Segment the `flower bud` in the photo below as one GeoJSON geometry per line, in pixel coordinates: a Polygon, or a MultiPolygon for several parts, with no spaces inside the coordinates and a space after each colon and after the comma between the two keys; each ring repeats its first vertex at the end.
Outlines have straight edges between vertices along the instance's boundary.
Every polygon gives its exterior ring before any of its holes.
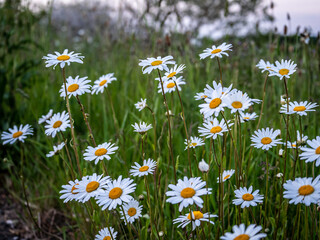
{"type": "Polygon", "coordinates": [[[280,149],[279,152],[279,156],[282,157],[283,157],[284,150],[282,149],[280,149]]]}
{"type": "Polygon", "coordinates": [[[206,172],[210,171],[209,170],[209,166],[204,160],[203,158],[201,162],[200,161],[198,166],[200,171],[205,173],[206,172]]]}
{"type": "Polygon", "coordinates": [[[283,175],[283,173],[278,173],[276,176],[279,178],[281,178],[283,175]]]}

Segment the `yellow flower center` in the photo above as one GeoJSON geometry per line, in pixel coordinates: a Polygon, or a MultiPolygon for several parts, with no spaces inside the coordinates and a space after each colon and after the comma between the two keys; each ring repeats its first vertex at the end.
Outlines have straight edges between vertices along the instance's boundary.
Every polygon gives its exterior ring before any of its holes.
{"type": "Polygon", "coordinates": [[[233,239],[235,240],[249,240],[250,238],[250,236],[246,234],[242,234],[238,235],[238,236],[233,239]]]}
{"type": "Polygon", "coordinates": [[[75,191],[75,190],[79,188],[76,188],[76,185],[80,185],[78,183],[76,184],[72,187],[71,192],[73,194],[78,194],[73,192],[75,191]]]}
{"type": "Polygon", "coordinates": [[[72,84],[68,87],[67,91],[68,89],[68,92],[73,92],[79,89],[79,85],[77,84],[72,84]]]}
{"type": "Polygon", "coordinates": [[[195,143],[191,143],[192,146],[196,146],[198,144],[194,142],[195,143]]]}
{"type": "Polygon", "coordinates": [[[318,147],[317,148],[315,151],[316,154],[320,154],[320,146],[318,147]]]}
{"type": "Polygon", "coordinates": [[[295,106],[293,110],[296,111],[305,111],[306,109],[306,107],[304,106],[296,106],[296,108],[295,106]]]}
{"type": "Polygon", "coordinates": [[[306,196],[312,194],[314,192],[314,188],[310,185],[304,185],[300,187],[298,191],[299,192],[299,196],[300,195],[306,196]]]}
{"type": "Polygon", "coordinates": [[[57,60],[61,61],[65,61],[70,59],[70,56],[66,55],[61,55],[57,57],[57,60]]]}
{"type": "Polygon", "coordinates": [[[109,193],[109,198],[114,199],[115,199],[119,198],[122,194],[123,192],[121,188],[117,187],[113,188],[109,193]]]}
{"type": "Polygon", "coordinates": [[[231,105],[235,108],[237,109],[242,108],[243,105],[242,104],[240,101],[234,101],[231,105]]]}
{"type": "Polygon", "coordinates": [[[137,212],[135,208],[129,208],[128,213],[129,216],[131,217],[137,214],[135,213],[137,212]]]}
{"type": "Polygon", "coordinates": [[[167,88],[173,88],[175,85],[175,83],[171,82],[173,83],[168,83],[167,86],[167,88]]]}
{"type": "Polygon", "coordinates": [[[229,175],[226,176],[222,179],[225,180],[229,178],[231,176],[229,175]]]}
{"type": "MultiPolygon", "coordinates": [[[[199,211],[193,211],[193,213],[194,219],[192,220],[195,220],[203,218],[203,213],[202,213],[199,211]]],[[[186,217],[190,220],[191,220],[191,216],[189,212],[189,215],[186,217]]]]}
{"type": "Polygon", "coordinates": [[[216,98],[214,99],[209,103],[209,107],[212,109],[214,109],[218,107],[221,103],[222,102],[220,98],[216,98]]]}
{"type": "Polygon", "coordinates": [[[171,78],[176,75],[176,72],[174,72],[170,73],[167,77],[167,78],[171,78]]]}
{"type": "Polygon", "coordinates": [[[270,144],[272,141],[272,139],[268,137],[265,137],[261,139],[261,143],[265,145],[270,144]]]}
{"type": "Polygon", "coordinates": [[[147,166],[143,166],[139,168],[140,173],[141,172],[144,172],[148,170],[150,168],[147,166]]]}
{"type": "Polygon", "coordinates": [[[162,64],[162,61],[160,60],[156,60],[155,62],[154,60],[151,64],[152,66],[156,66],[162,64]]]}
{"type": "Polygon", "coordinates": [[[280,69],[279,72],[279,74],[283,75],[287,75],[289,72],[289,70],[287,69],[280,69]]]}
{"type": "Polygon", "coordinates": [[[99,86],[103,86],[107,81],[108,80],[102,80],[99,84],[99,86]]]}
{"type": "Polygon", "coordinates": [[[106,154],[107,153],[107,149],[103,148],[99,148],[101,149],[97,149],[95,152],[95,156],[101,156],[106,154]]]}
{"type": "Polygon", "coordinates": [[[254,199],[254,196],[252,194],[248,193],[247,193],[243,195],[242,198],[244,201],[250,201],[254,199]]]}
{"type": "Polygon", "coordinates": [[[22,131],[17,131],[19,132],[15,132],[12,136],[13,138],[17,138],[19,137],[24,133],[22,131]]]}
{"type": "Polygon", "coordinates": [[[211,52],[213,54],[215,54],[221,52],[221,49],[216,49],[211,52]]]}
{"type": "Polygon", "coordinates": [[[251,119],[249,117],[244,117],[243,119],[247,120],[251,119]]]}
{"type": "Polygon", "coordinates": [[[102,239],[105,240],[110,240],[113,239],[109,236],[106,236],[102,239]]]}
{"type": "Polygon", "coordinates": [[[188,188],[184,188],[181,192],[180,195],[181,193],[181,197],[186,198],[190,198],[194,196],[196,192],[195,191],[193,188],[187,187],[188,188]]]}
{"type": "Polygon", "coordinates": [[[219,126],[214,126],[216,127],[211,127],[213,128],[209,131],[214,134],[214,133],[218,133],[222,131],[222,128],[219,126]]]}
{"type": "Polygon", "coordinates": [[[53,124],[53,128],[57,128],[61,126],[62,125],[62,121],[59,120],[57,121],[53,124]]]}
{"type": "Polygon", "coordinates": [[[86,191],[90,193],[91,192],[96,190],[99,186],[100,185],[99,182],[95,181],[91,181],[93,182],[88,183],[86,187],[86,191]]]}
{"type": "Polygon", "coordinates": [[[292,147],[296,147],[296,144],[292,144],[291,143],[292,147]]]}
{"type": "Polygon", "coordinates": [[[208,97],[206,96],[208,95],[202,95],[201,98],[203,98],[203,99],[208,97]]]}

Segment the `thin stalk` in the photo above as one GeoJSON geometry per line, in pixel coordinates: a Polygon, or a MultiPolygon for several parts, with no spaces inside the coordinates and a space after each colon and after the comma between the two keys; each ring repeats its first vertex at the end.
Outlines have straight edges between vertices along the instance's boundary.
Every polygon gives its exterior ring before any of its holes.
{"type": "Polygon", "coordinates": [[[255,223],[256,224],[258,223],[256,221],[252,210],[251,207],[248,207],[250,213],[255,223]]]}
{"type": "Polygon", "coordinates": [[[157,141],[156,126],[156,122],[155,115],[151,108],[148,106],[145,107],[151,112],[153,118],[153,122],[154,138],[154,160],[157,161],[157,141]]]}
{"type": "Polygon", "coordinates": [[[144,151],[144,145],[143,147],[144,141],[144,135],[141,135],[141,147],[142,153],[141,155],[142,159],[143,162],[144,158],[144,154],[145,156],[144,151]]]}
{"type": "Polygon", "coordinates": [[[266,185],[265,200],[265,217],[263,227],[264,230],[266,226],[267,216],[268,216],[267,214],[268,206],[267,208],[268,198],[268,186],[269,170],[268,155],[267,151],[265,151],[266,157],[266,185]]]}
{"type": "Polygon", "coordinates": [[[78,169],[80,177],[82,177],[82,174],[80,166],[79,156],[78,154],[76,140],[74,130],[73,121],[70,108],[69,101],[68,93],[67,89],[66,80],[65,72],[65,68],[62,68],[62,73],[64,82],[65,96],[66,101],[66,105],[68,112],[70,123],[71,133],[73,144],[72,146],[74,150],[77,164],[78,169]]]}
{"type": "Polygon", "coordinates": [[[261,107],[260,114],[256,130],[260,129],[259,128],[259,127],[261,120],[262,117],[264,104],[266,91],[266,85],[269,74],[269,71],[267,74],[264,82],[263,95],[261,107]]]}
{"type": "Polygon", "coordinates": [[[131,225],[130,226],[127,220],[127,219],[123,206],[121,205],[120,207],[123,213],[124,218],[127,226],[129,230],[130,239],[134,239],[132,234],[131,225]]]}
{"type": "Polygon", "coordinates": [[[119,133],[119,128],[118,123],[116,118],[116,114],[115,114],[113,102],[109,91],[107,87],[106,90],[109,100],[111,107],[112,113],[114,124],[114,125],[117,131],[117,135],[119,136],[120,132],[119,133]]]}
{"type": "Polygon", "coordinates": [[[222,81],[222,72],[219,59],[220,58],[216,57],[218,63],[220,75],[220,80],[221,86],[223,86],[222,81]]]}
{"type": "Polygon", "coordinates": [[[66,140],[62,131],[60,132],[63,140],[65,144],[65,147],[67,155],[70,165],[71,174],[73,179],[75,179],[75,175],[74,174],[72,162],[71,158],[67,144],[67,140],[66,140]]]}

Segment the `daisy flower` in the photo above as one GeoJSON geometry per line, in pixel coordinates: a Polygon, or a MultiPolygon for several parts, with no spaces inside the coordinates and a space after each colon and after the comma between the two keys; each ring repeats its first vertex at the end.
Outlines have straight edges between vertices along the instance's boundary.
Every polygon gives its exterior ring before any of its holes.
{"type": "Polygon", "coordinates": [[[185,141],[185,145],[187,145],[185,149],[185,150],[189,148],[193,148],[204,145],[204,143],[203,139],[197,137],[193,137],[191,136],[189,140],[189,142],[186,138],[185,141]]]}
{"type": "Polygon", "coordinates": [[[240,112],[240,121],[241,123],[246,122],[253,120],[255,120],[258,116],[255,112],[251,113],[246,113],[240,112]]]}
{"type": "Polygon", "coordinates": [[[130,173],[132,176],[138,176],[140,177],[145,176],[149,174],[153,174],[154,171],[157,165],[155,161],[149,158],[148,160],[144,160],[143,163],[142,167],[139,163],[135,162],[135,166],[132,166],[132,170],[131,168],[130,173]]]}
{"type": "MultiPolygon", "coordinates": [[[[79,180],[77,179],[74,181],[70,180],[67,185],[62,185],[62,190],[58,193],[63,194],[60,197],[60,199],[64,199],[64,203],[65,203],[72,200],[77,200],[78,192],[79,180]]],[[[85,179],[88,177],[86,176],[82,178],[85,179]]]]}
{"type": "Polygon", "coordinates": [[[18,128],[15,124],[13,128],[9,128],[7,132],[2,132],[1,136],[1,140],[2,140],[4,145],[8,143],[12,144],[16,142],[18,140],[22,142],[27,138],[27,135],[33,135],[33,131],[32,127],[28,124],[24,125],[21,124],[18,128]]]}
{"type": "Polygon", "coordinates": [[[307,101],[301,102],[293,101],[295,102],[289,102],[289,113],[287,110],[287,104],[282,105],[280,111],[280,113],[291,114],[297,113],[299,116],[307,115],[307,112],[316,110],[312,108],[318,107],[317,103],[308,103],[307,101]]]}
{"type": "Polygon", "coordinates": [[[294,73],[296,70],[296,68],[297,64],[290,60],[283,60],[282,58],[281,62],[277,61],[275,63],[275,67],[274,65],[271,69],[270,76],[278,76],[281,81],[283,77],[288,78],[290,78],[290,75],[294,73]]]}
{"type": "Polygon", "coordinates": [[[134,104],[137,110],[138,109],[140,111],[141,111],[147,106],[146,101],[148,99],[143,99],[141,98],[140,102],[138,102],[135,104],[134,104]]]}
{"type": "Polygon", "coordinates": [[[246,229],[244,224],[240,224],[239,226],[237,225],[235,225],[232,227],[233,233],[228,232],[223,236],[220,237],[221,240],[257,240],[265,238],[267,235],[264,233],[257,233],[261,231],[262,227],[254,224],[249,225],[247,229],[246,229]]]}
{"type": "Polygon", "coordinates": [[[53,110],[51,108],[48,113],[45,115],[43,115],[39,118],[38,123],[41,124],[45,122],[50,118],[51,118],[52,114],[53,114],[53,110]]]}
{"type": "Polygon", "coordinates": [[[114,154],[118,147],[113,144],[114,143],[110,143],[104,142],[106,143],[100,144],[96,147],[94,147],[88,146],[84,154],[84,160],[88,161],[92,161],[94,160],[96,165],[100,160],[106,159],[109,160],[112,158],[108,155],[114,154]]]}
{"type": "Polygon", "coordinates": [[[316,139],[306,141],[308,142],[306,143],[310,146],[309,148],[305,147],[301,147],[302,153],[298,156],[302,159],[300,160],[307,160],[304,162],[312,162],[316,161],[316,166],[317,168],[320,164],[320,137],[318,136],[317,135],[316,139]]]}
{"type": "Polygon", "coordinates": [[[215,223],[209,220],[213,217],[219,217],[216,215],[210,215],[210,213],[203,213],[200,211],[191,211],[192,217],[191,217],[190,213],[183,215],[179,216],[178,218],[173,220],[174,225],[175,224],[180,223],[178,226],[178,227],[185,228],[188,224],[192,223],[192,231],[194,231],[197,226],[198,228],[201,224],[201,222],[207,222],[213,224],[215,223]]]}
{"type": "Polygon", "coordinates": [[[165,77],[164,78],[168,79],[173,78],[178,74],[182,73],[183,69],[185,69],[185,65],[183,64],[179,65],[179,66],[175,64],[170,70],[165,73],[165,77]]]}
{"type": "Polygon", "coordinates": [[[138,125],[138,123],[132,124],[133,129],[134,127],[134,132],[137,132],[141,134],[142,135],[146,133],[146,132],[152,128],[152,125],[151,124],[147,125],[148,124],[144,122],[140,122],[138,125]]]}
{"type": "Polygon", "coordinates": [[[102,193],[97,196],[96,195],[97,204],[102,207],[102,210],[108,209],[109,210],[115,209],[118,205],[122,205],[124,201],[125,202],[127,203],[134,198],[128,194],[135,192],[136,184],[132,182],[134,181],[132,179],[128,178],[122,179],[122,176],[119,176],[118,179],[110,181],[107,185],[106,189],[107,190],[102,193]]]}
{"type": "Polygon", "coordinates": [[[211,48],[204,49],[203,53],[199,54],[200,58],[200,59],[204,59],[210,56],[210,58],[212,58],[217,57],[222,58],[222,54],[223,55],[229,56],[227,52],[225,51],[232,51],[232,44],[228,44],[224,43],[217,47],[214,45],[213,44],[211,48]]]}
{"type": "Polygon", "coordinates": [[[226,104],[229,109],[231,109],[231,113],[240,112],[242,112],[247,109],[253,104],[248,96],[243,94],[241,91],[238,91],[232,94],[229,94],[225,101],[226,104]]]}
{"type": "MultiPolygon", "coordinates": [[[[175,91],[177,86],[179,91],[181,91],[181,85],[183,85],[187,83],[184,81],[182,76],[181,76],[177,78],[173,78],[169,79],[163,81],[163,85],[164,93],[170,93],[175,91]]],[[[162,92],[161,81],[158,85],[158,92],[160,93],[162,92]]]]}
{"type": "Polygon", "coordinates": [[[46,157],[51,157],[58,153],[65,145],[65,144],[63,141],[62,143],[57,145],[58,146],[53,146],[53,151],[50,151],[47,155],[46,153],[46,157]]]}
{"type": "Polygon", "coordinates": [[[296,204],[301,203],[305,204],[306,206],[310,206],[311,203],[317,204],[320,198],[320,175],[315,178],[316,179],[308,178],[296,178],[294,181],[290,180],[286,181],[283,186],[286,191],[284,191],[284,198],[290,199],[289,203],[292,204],[293,202],[296,206],[296,204]]]}
{"type": "Polygon", "coordinates": [[[264,198],[263,195],[258,194],[259,192],[259,190],[252,192],[253,188],[254,187],[250,186],[249,189],[240,187],[241,188],[234,191],[236,197],[237,198],[232,200],[233,204],[237,205],[241,205],[241,208],[243,208],[257,205],[257,203],[262,203],[264,198]]]}
{"type": "Polygon", "coordinates": [[[143,74],[147,73],[150,74],[152,70],[157,69],[161,71],[163,70],[168,71],[169,71],[169,68],[166,66],[169,64],[175,64],[175,61],[173,61],[173,57],[171,56],[167,56],[163,58],[160,56],[156,57],[158,58],[148,58],[145,60],[141,60],[140,59],[139,66],[143,66],[142,67],[143,74]]]}
{"type": "Polygon", "coordinates": [[[53,115],[50,119],[46,121],[47,125],[45,126],[46,130],[45,129],[45,134],[49,136],[55,137],[58,132],[62,131],[62,132],[66,130],[69,127],[71,127],[69,118],[69,114],[64,111],[61,113],[57,113],[53,115]]]}
{"type": "Polygon", "coordinates": [[[174,204],[180,203],[179,208],[179,212],[181,212],[184,207],[188,207],[190,205],[195,204],[202,209],[203,205],[203,200],[199,197],[207,194],[211,194],[211,188],[206,189],[205,186],[206,186],[206,182],[205,181],[201,181],[200,177],[187,179],[189,178],[185,177],[184,178],[183,180],[179,179],[177,185],[169,184],[168,187],[174,191],[168,191],[167,190],[166,195],[170,197],[165,201],[174,204]]]}
{"type": "Polygon", "coordinates": [[[268,128],[264,129],[260,129],[256,131],[254,131],[254,135],[250,138],[253,143],[250,145],[253,146],[256,148],[260,148],[267,151],[274,146],[275,146],[278,144],[282,144],[281,139],[276,139],[276,137],[280,134],[280,130],[273,130],[273,128],[270,129],[268,128]]]}
{"type": "Polygon", "coordinates": [[[199,92],[201,93],[196,93],[195,98],[197,100],[203,100],[208,97],[208,96],[203,93],[205,92],[199,92]]]}
{"type": "Polygon", "coordinates": [[[213,90],[210,95],[205,94],[208,96],[208,97],[204,99],[205,101],[205,103],[199,105],[200,109],[200,114],[201,112],[204,116],[206,118],[210,116],[214,115],[217,117],[221,111],[224,111],[224,107],[226,107],[226,103],[225,102],[226,98],[227,98],[225,94],[222,94],[222,89],[217,89],[219,90],[213,90]]]}
{"type": "Polygon", "coordinates": [[[292,142],[292,143],[289,141],[287,141],[287,148],[301,148],[301,145],[304,145],[308,138],[309,137],[302,134],[301,135],[299,131],[297,131],[297,141],[292,142]]]}
{"type": "Polygon", "coordinates": [[[55,52],[55,56],[54,54],[48,54],[48,55],[43,57],[42,59],[46,60],[45,63],[46,63],[46,67],[51,67],[52,65],[54,69],[56,66],[56,65],[60,64],[60,67],[63,68],[65,67],[65,64],[69,64],[67,65],[69,66],[71,62],[77,62],[82,64],[83,63],[82,58],[83,60],[84,56],[80,56],[79,57],[80,53],[68,52],[68,49],[65,49],[61,55],[59,52],[55,52]]]}
{"type": "MultiPolygon", "coordinates": [[[[223,136],[223,132],[227,132],[228,130],[227,126],[223,118],[220,122],[219,122],[217,118],[214,118],[213,121],[205,121],[203,124],[204,127],[199,127],[198,130],[200,134],[200,136],[204,136],[207,138],[209,138],[216,139],[218,135],[221,136],[223,136]]],[[[234,124],[228,123],[229,127],[233,125],[234,124]]]]}
{"type": "MultiPolygon", "coordinates": [[[[232,169],[230,170],[224,170],[222,176],[222,182],[224,182],[229,179],[231,178],[231,177],[235,172],[236,171],[232,169]]],[[[220,182],[219,177],[217,179],[217,183],[218,183],[220,182]]]]}
{"type": "MultiPolygon", "coordinates": [[[[280,104],[283,105],[287,104],[287,102],[286,95],[281,95],[280,98],[280,104]]],[[[288,102],[290,102],[290,98],[288,98],[288,102]]]]}
{"type": "MultiPolygon", "coordinates": [[[[135,220],[142,216],[141,214],[142,210],[142,206],[139,206],[139,202],[135,200],[132,199],[127,203],[124,204],[123,207],[125,213],[125,217],[124,215],[122,211],[121,212],[121,219],[125,220],[126,217],[126,219],[127,221],[132,224],[135,220]]],[[[126,225],[126,222],[125,223],[126,225]]]]}
{"type": "MultiPolygon", "coordinates": [[[[91,82],[90,80],[87,80],[87,77],[79,78],[79,76],[77,76],[74,78],[73,79],[70,75],[66,80],[66,85],[68,97],[70,98],[73,96],[79,96],[85,93],[89,93],[91,92],[90,87],[91,89],[91,85],[87,84],[91,82]]],[[[60,96],[65,98],[66,94],[65,93],[65,87],[63,83],[60,90],[59,89],[60,95],[60,96]]]]}
{"type": "Polygon", "coordinates": [[[199,162],[198,167],[200,171],[205,173],[209,171],[209,166],[204,160],[203,158],[202,161],[199,162]]]}
{"type": "Polygon", "coordinates": [[[237,90],[235,89],[232,90],[232,84],[228,87],[223,87],[220,82],[218,83],[215,81],[212,82],[213,87],[209,86],[211,85],[206,84],[206,88],[204,90],[204,94],[208,96],[210,96],[212,95],[214,91],[216,91],[220,93],[225,95],[235,93],[233,92],[237,90]]]}
{"type": "Polygon", "coordinates": [[[107,88],[108,84],[109,84],[113,81],[116,81],[117,79],[118,78],[114,77],[114,73],[108,73],[110,74],[103,75],[97,80],[95,81],[93,86],[92,87],[92,92],[90,93],[94,94],[96,93],[97,95],[100,91],[102,93],[104,92],[104,88],[107,88]]]}
{"type": "Polygon", "coordinates": [[[76,191],[78,192],[77,197],[76,199],[80,202],[87,202],[90,198],[95,197],[100,194],[102,194],[106,191],[104,189],[106,188],[110,181],[110,177],[109,176],[103,177],[103,174],[99,175],[98,176],[95,172],[92,176],[87,176],[80,181],[76,191]]]}
{"type": "Polygon", "coordinates": [[[261,72],[264,73],[262,72],[268,71],[270,74],[272,71],[274,70],[272,70],[275,66],[268,61],[266,63],[265,61],[261,59],[257,65],[255,66],[262,70],[261,72]]]}
{"type": "Polygon", "coordinates": [[[95,240],[110,240],[114,239],[115,240],[118,233],[118,232],[113,229],[115,228],[110,227],[110,233],[107,226],[106,228],[100,230],[98,234],[95,236],[95,240]]]}

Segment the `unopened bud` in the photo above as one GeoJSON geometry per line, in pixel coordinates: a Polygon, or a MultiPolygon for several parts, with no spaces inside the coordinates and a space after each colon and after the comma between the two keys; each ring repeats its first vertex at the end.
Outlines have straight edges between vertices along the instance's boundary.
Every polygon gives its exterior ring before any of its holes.
{"type": "Polygon", "coordinates": [[[283,157],[284,150],[282,149],[280,149],[279,152],[279,156],[282,157],[283,157]]]}
{"type": "Polygon", "coordinates": [[[162,231],[161,232],[160,230],[159,235],[161,238],[164,234],[164,232],[162,231]]]}
{"type": "Polygon", "coordinates": [[[200,164],[198,166],[200,171],[205,173],[209,171],[209,166],[204,160],[203,158],[202,161],[198,163],[200,164]]]}
{"type": "Polygon", "coordinates": [[[278,173],[276,176],[279,178],[281,178],[283,175],[283,173],[278,173]]]}
{"type": "Polygon", "coordinates": [[[139,201],[145,200],[144,199],[144,195],[142,194],[140,195],[139,196],[139,201]]]}

